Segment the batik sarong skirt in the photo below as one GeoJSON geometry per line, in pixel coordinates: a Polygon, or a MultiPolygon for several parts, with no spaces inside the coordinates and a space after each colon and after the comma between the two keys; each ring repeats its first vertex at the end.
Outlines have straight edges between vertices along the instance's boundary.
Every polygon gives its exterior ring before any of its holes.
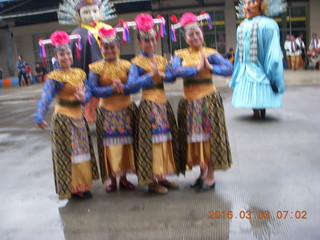
{"type": "Polygon", "coordinates": [[[74,194],[89,191],[92,185],[92,180],[99,178],[92,142],[88,125],[85,119],[76,119],[60,114],[53,114],[52,121],[52,147],[53,165],[56,191],[58,194],[60,199],[69,198],[74,194]]]}
{"type": "Polygon", "coordinates": [[[96,123],[98,147],[99,160],[101,176],[103,182],[109,178],[114,177],[118,174],[122,175],[131,172],[135,172],[135,148],[136,144],[135,139],[135,133],[136,129],[135,124],[137,117],[138,109],[135,103],[131,103],[127,108],[115,111],[110,111],[100,106],[97,109],[97,119],[96,123]]]}
{"type": "Polygon", "coordinates": [[[143,99],[139,107],[139,118],[137,122],[137,159],[136,163],[139,185],[144,185],[152,183],[156,179],[164,179],[165,176],[169,174],[178,174],[180,170],[179,145],[178,140],[178,131],[176,122],[170,102],[162,103],[156,103],[143,99]]]}
{"type": "Polygon", "coordinates": [[[231,167],[232,160],[225,119],[223,103],[220,95],[217,91],[200,99],[191,100],[181,99],[179,103],[178,112],[179,135],[180,151],[181,162],[185,164],[188,169],[190,169],[195,165],[200,165],[200,168],[206,168],[209,162],[212,161],[214,169],[221,169],[231,167]]]}

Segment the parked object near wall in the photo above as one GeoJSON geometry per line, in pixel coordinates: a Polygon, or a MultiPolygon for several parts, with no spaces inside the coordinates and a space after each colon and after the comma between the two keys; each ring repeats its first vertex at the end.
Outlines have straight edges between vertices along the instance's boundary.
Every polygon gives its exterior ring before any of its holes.
{"type": "Polygon", "coordinates": [[[0,79],[0,87],[11,87],[15,86],[15,87],[19,85],[19,81],[18,78],[7,78],[5,79],[0,79]]]}

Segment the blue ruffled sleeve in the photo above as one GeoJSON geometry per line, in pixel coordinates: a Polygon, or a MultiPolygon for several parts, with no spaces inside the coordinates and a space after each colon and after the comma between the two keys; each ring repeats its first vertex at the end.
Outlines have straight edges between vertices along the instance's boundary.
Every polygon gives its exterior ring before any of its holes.
{"type": "Polygon", "coordinates": [[[197,67],[183,67],[182,65],[182,61],[180,57],[176,55],[173,58],[172,64],[172,68],[174,76],[177,77],[184,77],[182,78],[194,77],[198,75],[197,67]]]}
{"type": "Polygon", "coordinates": [[[52,100],[55,96],[61,89],[64,85],[64,83],[55,81],[56,80],[48,79],[47,79],[44,86],[41,96],[38,103],[37,109],[34,115],[34,122],[38,124],[39,123],[43,121],[44,121],[45,115],[47,112],[49,107],[52,100]]]}
{"type": "Polygon", "coordinates": [[[80,104],[84,105],[89,102],[92,96],[91,86],[89,82],[90,81],[86,79],[84,82],[85,90],[85,102],[80,104]]]}
{"type": "MultiPolygon", "coordinates": [[[[235,88],[236,83],[236,79],[237,79],[240,73],[240,69],[239,52],[239,47],[238,45],[240,44],[237,44],[235,53],[234,64],[234,70],[231,81],[229,85],[230,88],[235,88]]],[[[237,33],[236,40],[238,43],[238,38],[239,26],[237,29],[237,33]]]]}
{"type": "Polygon", "coordinates": [[[100,76],[92,71],[90,71],[89,74],[89,79],[92,96],[97,97],[102,97],[104,98],[109,97],[113,95],[112,88],[111,86],[100,86],[99,83],[99,78],[100,76]]]}
{"type": "Polygon", "coordinates": [[[171,83],[175,81],[176,79],[173,69],[168,65],[166,65],[165,79],[164,77],[163,81],[166,82],[171,83]]]}
{"type": "Polygon", "coordinates": [[[128,80],[126,84],[124,84],[124,94],[136,93],[137,92],[141,89],[139,88],[145,88],[153,84],[153,81],[149,73],[144,74],[144,73],[143,69],[133,64],[132,64],[129,71],[128,80]]]}
{"type": "Polygon", "coordinates": [[[223,76],[228,76],[232,75],[233,71],[233,66],[228,60],[218,53],[211,54],[208,58],[209,63],[213,66],[213,71],[212,73],[223,76]]]}
{"type": "Polygon", "coordinates": [[[263,47],[258,48],[259,56],[263,56],[264,53],[264,59],[260,61],[264,68],[265,73],[271,84],[275,84],[277,88],[279,93],[283,93],[285,89],[284,82],[284,73],[283,68],[282,55],[280,43],[279,30],[278,26],[276,22],[271,19],[264,28],[261,28],[261,38],[263,42],[263,47]]]}

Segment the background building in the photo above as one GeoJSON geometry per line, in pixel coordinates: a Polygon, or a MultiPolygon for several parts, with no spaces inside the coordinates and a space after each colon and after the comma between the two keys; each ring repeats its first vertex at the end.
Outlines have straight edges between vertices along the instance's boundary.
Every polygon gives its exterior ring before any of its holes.
{"type": "MultiPolygon", "coordinates": [[[[60,30],[71,32],[76,26],[70,26],[60,25],[57,21],[57,16],[56,12],[61,0],[27,0],[23,1],[13,0],[4,0],[0,2],[0,67],[3,77],[17,76],[16,61],[18,55],[22,55],[25,61],[29,63],[34,70],[35,62],[41,62],[38,43],[39,38],[48,38],[53,31],[60,30]]],[[[228,0],[224,1],[220,0],[185,0],[181,1],[173,0],[155,0],[151,1],[145,0],[137,1],[124,0],[120,1],[109,1],[114,3],[118,17],[106,23],[115,26],[120,18],[126,21],[132,21],[138,12],[147,12],[155,16],[159,14],[166,18],[167,22],[170,23],[169,17],[174,14],[178,17],[185,12],[189,11],[195,13],[199,13],[205,11],[210,14],[212,19],[213,29],[209,30],[207,26],[203,26],[205,40],[208,46],[218,49],[221,54],[225,54],[230,47],[236,48],[236,28],[241,21],[236,18],[235,7],[238,1],[228,0]]],[[[287,12],[275,18],[279,26],[281,33],[281,44],[282,48],[286,34],[292,34],[296,36],[300,33],[304,33],[304,40],[308,46],[312,32],[317,32],[320,36],[320,15],[318,11],[320,8],[320,0],[287,0],[289,6],[287,12]]],[[[173,51],[186,46],[181,32],[177,31],[177,42],[172,42],[169,36],[159,41],[157,52],[166,56],[169,58],[173,51]]],[[[121,46],[121,56],[127,59],[131,58],[140,51],[136,43],[135,31],[131,31],[131,42],[121,46]]],[[[53,55],[53,51],[49,46],[47,49],[47,67],[49,71],[51,67],[51,58],[53,55]]],[[[167,25],[167,32],[169,33],[169,24],[167,25]]]]}

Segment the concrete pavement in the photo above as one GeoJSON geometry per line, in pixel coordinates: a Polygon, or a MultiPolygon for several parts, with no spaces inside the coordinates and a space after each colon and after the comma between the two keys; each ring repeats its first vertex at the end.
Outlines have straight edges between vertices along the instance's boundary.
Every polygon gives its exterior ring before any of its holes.
{"type": "MultiPolygon", "coordinates": [[[[64,239],[117,239],[121,240],[132,239],[203,239],[226,240],[274,239],[315,240],[320,239],[319,219],[320,213],[320,191],[319,187],[320,177],[319,167],[320,118],[319,106],[320,100],[320,72],[312,71],[285,72],[287,89],[283,97],[284,109],[267,109],[267,118],[262,121],[252,121],[250,109],[235,109],[231,107],[232,91],[226,88],[228,79],[222,78],[215,79],[215,83],[221,91],[225,107],[225,111],[234,163],[228,171],[216,171],[217,186],[214,191],[197,195],[189,186],[199,174],[197,167],[183,176],[171,178],[180,185],[180,189],[163,196],[148,194],[145,188],[140,188],[133,192],[118,191],[113,194],[106,194],[103,186],[99,181],[95,182],[92,190],[94,197],[87,201],[59,201],[54,191],[51,153],[50,132],[36,129],[31,119],[41,90],[40,85],[21,88],[0,89],[0,164],[1,168],[0,181],[1,196],[0,201],[0,239],[51,239],[55,240],[64,239]],[[219,211],[223,216],[218,218],[219,211]],[[216,219],[209,219],[210,215],[216,219]]],[[[179,83],[168,85],[168,97],[175,111],[181,94],[179,83]]],[[[138,179],[132,174],[129,178],[136,184],[138,179]]],[[[46,119],[50,121],[51,108],[46,119]]],[[[140,96],[136,94],[133,99],[138,100],[140,96]]]]}

